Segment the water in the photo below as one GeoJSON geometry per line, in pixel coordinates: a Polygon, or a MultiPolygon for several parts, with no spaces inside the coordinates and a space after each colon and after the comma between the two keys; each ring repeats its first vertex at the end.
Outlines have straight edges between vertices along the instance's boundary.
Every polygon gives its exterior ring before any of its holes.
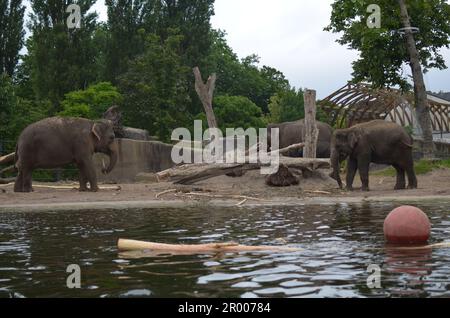
{"type": "MultiPolygon", "coordinates": [[[[442,249],[408,252],[393,252],[385,249],[382,231],[384,217],[396,206],[391,204],[345,205],[345,204],[324,206],[268,207],[260,208],[201,208],[178,210],[85,211],[61,213],[0,213],[0,297],[397,297],[450,297],[450,250],[442,249]],[[215,255],[173,256],[168,255],[134,259],[128,255],[119,255],[116,246],[118,237],[169,243],[202,243],[235,241],[246,245],[288,245],[303,248],[302,252],[288,253],[262,253],[215,255]],[[69,274],[65,271],[70,264],[78,264],[81,268],[81,290],[67,289],[66,281],[69,274]],[[367,288],[368,268],[373,263],[381,268],[381,289],[367,288]]],[[[428,213],[433,224],[432,243],[450,241],[450,225],[449,202],[419,206],[428,213]]]]}

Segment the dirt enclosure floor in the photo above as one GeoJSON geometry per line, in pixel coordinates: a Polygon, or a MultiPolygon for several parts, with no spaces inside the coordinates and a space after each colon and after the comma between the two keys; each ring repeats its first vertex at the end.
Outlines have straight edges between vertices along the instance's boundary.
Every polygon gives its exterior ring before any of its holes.
{"type": "Polygon", "coordinates": [[[110,185],[101,185],[110,189],[103,189],[96,193],[82,193],[75,189],[78,185],[74,183],[43,184],[39,183],[34,183],[35,188],[33,193],[14,193],[12,185],[0,186],[0,210],[9,210],[17,207],[25,209],[40,205],[41,209],[69,205],[73,208],[82,206],[87,204],[86,208],[94,208],[101,209],[107,202],[109,207],[124,206],[134,207],[133,203],[140,202],[140,207],[157,206],[160,202],[167,206],[187,206],[191,204],[211,204],[219,201],[229,206],[262,205],[326,202],[330,203],[337,202],[384,201],[397,200],[401,198],[407,201],[411,200],[440,198],[450,200],[450,169],[434,170],[428,174],[418,176],[419,184],[419,189],[413,190],[394,191],[395,177],[371,176],[370,181],[371,192],[361,192],[359,177],[355,179],[355,192],[347,192],[339,189],[335,181],[328,177],[329,171],[323,170],[316,172],[312,178],[304,179],[300,176],[300,185],[281,188],[268,187],[265,183],[265,177],[260,175],[258,171],[253,171],[240,178],[218,177],[199,183],[193,186],[180,186],[169,183],[145,183],[110,185]],[[51,186],[65,186],[69,189],[54,189],[37,187],[38,185],[51,186]]]}

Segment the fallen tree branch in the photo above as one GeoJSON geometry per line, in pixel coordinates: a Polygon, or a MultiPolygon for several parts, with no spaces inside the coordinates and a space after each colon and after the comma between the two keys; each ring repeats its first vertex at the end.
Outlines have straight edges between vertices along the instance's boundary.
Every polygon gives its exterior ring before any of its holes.
{"type": "Polygon", "coordinates": [[[323,191],[315,191],[306,190],[303,192],[307,193],[316,194],[331,195],[332,194],[331,192],[323,191]]]}
{"type": "Polygon", "coordinates": [[[118,240],[118,247],[119,251],[148,251],[161,254],[183,254],[187,255],[200,254],[223,253],[229,253],[252,252],[262,251],[295,252],[301,251],[301,249],[282,246],[248,246],[240,245],[237,243],[218,243],[194,245],[174,245],[140,241],[121,239],[118,240]]]}
{"type": "Polygon", "coordinates": [[[0,178],[0,187],[6,187],[10,185],[14,185],[15,179],[16,178],[0,178]]]}
{"type": "Polygon", "coordinates": [[[187,193],[184,195],[191,196],[196,196],[210,198],[229,198],[243,200],[247,200],[264,202],[268,202],[268,200],[245,196],[239,195],[214,195],[199,193],[194,193],[190,192],[192,193],[187,193]]]}
{"type": "Polygon", "coordinates": [[[7,173],[12,173],[16,171],[16,167],[13,165],[14,166],[10,166],[1,170],[0,172],[0,176],[2,176],[7,173]]]}
{"type": "Polygon", "coordinates": [[[237,206],[242,206],[244,204],[249,200],[247,199],[245,199],[240,202],[235,205],[237,206]]]}
{"type": "MultiPolygon", "coordinates": [[[[177,184],[189,185],[218,176],[225,175],[235,172],[241,173],[246,171],[257,170],[268,165],[260,163],[226,164],[228,163],[204,164],[188,164],[172,168],[159,173],[157,174],[159,182],[173,182],[177,184]]],[[[319,169],[326,169],[330,167],[330,161],[327,159],[312,159],[298,158],[280,157],[280,165],[284,165],[291,169],[305,170],[312,171],[319,169]]]]}
{"type": "Polygon", "coordinates": [[[305,147],[305,143],[301,143],[297,144],[294,144],[288,147],[275,151],[269,153],[269,155],[276,155],[276,153],[279,153],[281,155],[285,155],[289,153],[291,151],[301,149],[305,147]]]}
{"type": "Polygon", "coordinates": [[[10,164],[14,162],[15,156],[15,152],[1,157],[0,158],[0,164],[10,164]]]}
{"type": "Polygon", "coordinates": [[[166,194],[177,192],[179,191],[176,189],[171,189],[169,190],[168,190],[161,192],[157,194],[156,194],[155,198],[157,199],[166,194]]]}

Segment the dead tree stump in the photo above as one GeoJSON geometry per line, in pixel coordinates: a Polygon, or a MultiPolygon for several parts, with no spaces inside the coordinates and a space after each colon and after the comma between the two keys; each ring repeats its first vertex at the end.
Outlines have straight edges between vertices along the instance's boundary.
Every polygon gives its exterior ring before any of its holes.
{"type": "Polygon", "coordinates": [[[206,116],[207,116],[208,125],[210,129],[218,128],[217,121],[214,112],[212,104],[213,99],[213,95],[215,87],[216,78],[216,74],[212,74],[208,79],[205,85],[202,78],[201,73],[198,67],[195,67],[193,70],[195,78],[195,88],[198,95],[204,107],[206,116]]]}
{"type": "Polygon", "coordinates": [[[277,173],[270,175],[266,177],[266,185],[274,187],[286,187],[296,185],[300,184],[299,183],[299,179],[295,176],[292,173],[287,166],[283,165],[280,165],[279,170],[277,173]]]}
{"type": "Polygon", "coordinates": [[[316,119],[316,91],[312,90],[305,90],[304,96],[305,118],[305,134],[304,138],[305,142],[304,154],[304,158],[308,158],[315,159],[317,156],[317,145],[319,133],[317,126],[316,119]]]}

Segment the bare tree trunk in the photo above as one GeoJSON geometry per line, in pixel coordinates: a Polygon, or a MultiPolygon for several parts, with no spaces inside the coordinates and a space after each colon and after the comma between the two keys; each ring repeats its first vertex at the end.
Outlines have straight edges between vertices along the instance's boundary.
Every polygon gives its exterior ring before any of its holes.
{"type": "Polygon", "coordinates": [[[434,155],[434,147],[432,129],[431,120],[426,89],[423,76],[422,68],[420,62],[419,54],[417,50],[416,43],[411,29],[411,24],[406,5],[404,0],[397,0],[400,6],[402,23],[406,29],[407,50],[408,50],[410,57],[410,64],[414,81],[415,103],[415,107],[418,121],[422,129],[424,142],[423,146],[423,150],[425,158],[432,158],[434,155]]]}
{"type": "Polygon", "coordinates": [[[198,95],[204,107],[207,118],[209,129],[218,128],[216,118],[213,109],[212,105],[213,95],[215,87],[216,78],[216,74],[212,74],[208,79],[207,84],[203,83],[201,73],[198,67],[195,67],[193,70],[195,77],[195,88],[198,95]]]}
{"type": "Polygon", "coordinates": [[[305,122],[305,139],[304,158],[310,158],[315,159],[317,152],[317,145],[319,132],[317,127],[316,118],[316,91],[312,90],[306,90],[304,93],[305,122]]]}

